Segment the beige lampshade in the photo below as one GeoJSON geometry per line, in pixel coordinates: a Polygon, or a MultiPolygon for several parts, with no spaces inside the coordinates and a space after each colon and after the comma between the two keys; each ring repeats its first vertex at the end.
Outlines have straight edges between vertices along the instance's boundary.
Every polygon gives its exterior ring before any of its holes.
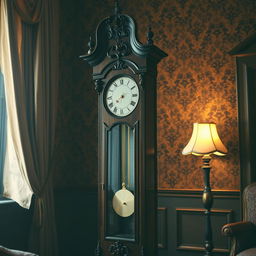
{"type": "Polygon", "coordinates": [[[228,153],[227,149],[222,142],[219,137],[217,131],[216,124],[214,123],[194,123],[193,126],[193,131],[192,136],[190,140],[184,149],[183,148],[182,154],[185,155],[191,154],[200,156],[214,154],[221,156],[223,156],[228,153]]]}

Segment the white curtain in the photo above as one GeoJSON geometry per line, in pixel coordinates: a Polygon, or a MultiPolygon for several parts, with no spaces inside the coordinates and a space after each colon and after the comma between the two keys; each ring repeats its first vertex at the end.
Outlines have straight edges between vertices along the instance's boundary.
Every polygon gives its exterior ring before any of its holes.
{"type": "Polygon", "coordinates": [[[8,198],[12,199],[19,203],[22,207],[29,208],[30,206],[31,198],[33,193],[28,182],[27,183],[26,169],[21,143],[20,137],[20,133],[18,124],[17,111],[13,81],[13,77],[10,48],[9,39],[8,19],[7,14],[6,1],[1,0],[1,4],[0,9],[1,12],[0,17],[0,66],[4,79],[5,93],[8,119],[7,120],[7,144],[4,168],[3,187],[4,190],[3,195],[8,198]]]}
{"type": "Polygon", "coordinates": [[[0,195],[4,194],[3,193],[3,170],[5,157],[6,147],[7,127],[7,123],[6,104],[5,100],[4,83],[3,75],[0,68],[0,143],[1,141],[0,146],[0,195]]]}
{"type": "Polygon", "coordinates": [[[7,149],[6,158],[14,158],[6,162],[4,173],[4,190],[5,196],[12,198],[22,206],[27,208],[30,206],[32,194],[35,195],[34,219],[31,239],[32,251],[37,252],[41,256],[52,256],[57,255],[56,235],[51,166],[53,156],[57,102],[58,76],[58,1],[46,0],[1,0],[1,43],[6,47],[1,52],[0,63],[5,82],[8,118],[7,139],[7,149]]]}

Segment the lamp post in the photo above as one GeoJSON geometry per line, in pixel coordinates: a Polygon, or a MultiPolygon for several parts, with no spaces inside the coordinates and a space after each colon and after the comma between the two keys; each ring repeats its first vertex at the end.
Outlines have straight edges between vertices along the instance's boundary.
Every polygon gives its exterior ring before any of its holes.
{"type": "Polygon", "coordinates": [[[221,141],[218,135],[217,129],[215,123],[193,123],[193,132],[189,142],[183,150],[182,153],[184,155],[192,154],[198,156],[202,156],[203,163],[202,168],[204,172],[204,188],[202,198],[203,204],[205,209],[206,223],[204,246],[206,251],[205,256],[209,256],[212,255],[213,246],[212,239],[211,213],[213,201],[213,197],[211,192],[210,179],[210,172],[211,168],[210,164],[211,158],[210,154],[214,154],[219,156],[223,156],[227,154],[227,149],[221,141]]]}

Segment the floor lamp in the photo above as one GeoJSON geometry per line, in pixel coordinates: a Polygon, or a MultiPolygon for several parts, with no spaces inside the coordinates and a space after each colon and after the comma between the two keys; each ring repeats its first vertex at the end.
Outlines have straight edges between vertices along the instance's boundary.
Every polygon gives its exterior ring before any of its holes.
{"type": "Polygon", "coordinates": [[[206,223],[205,237],[204,246],[206,251],[205,256],[209,256],[212,255],[213,246],[212,239],[211,214],[211,209],[213,202],[213,197],[211,192],[210,179],[210,173],[211,165],[210,167],[211,153],[219,156],[223,156],[227,154],[227,149],[221,141],[218,135],[217,131],[216,124],[212,123],[193,123],[193,132],[189,142],[183,150],[182,153],[184,155],[192,154],[198,156],[202,156],[203,164],[202,168],[204,173],[204,189],[202,197],[203,204],[205,209],[206,223]]]}

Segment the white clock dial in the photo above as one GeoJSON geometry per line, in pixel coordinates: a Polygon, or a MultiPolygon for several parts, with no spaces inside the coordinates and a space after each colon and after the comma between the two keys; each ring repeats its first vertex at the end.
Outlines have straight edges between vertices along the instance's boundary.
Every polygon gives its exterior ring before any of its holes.
{"type": "Polygon", "coordinates": [[[108,88],[105,96],[106,98],[106,105],[110,112],[117,116],[123,117],[128,115],[133,112],[137,105],[139,100],[139,89],[136,82],[131,78],[129,77],[122,77],[115,79],[108,88]]]}

